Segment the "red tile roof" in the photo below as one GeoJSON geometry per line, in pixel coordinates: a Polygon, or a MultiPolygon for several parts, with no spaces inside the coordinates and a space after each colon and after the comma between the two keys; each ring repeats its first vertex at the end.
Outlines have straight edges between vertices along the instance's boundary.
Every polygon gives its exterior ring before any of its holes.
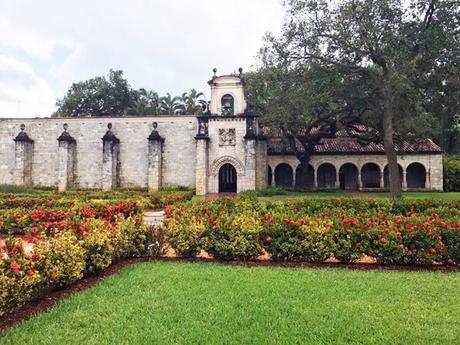
{"type": "MultiPolygon", "coordinates": [[[[350,136],[356,133],[355,131],[348,132],[343,130],[337,132],[335,138],[324,138],[320,140],[320,143],[315,146],[315,154],[384,154],[385,152],[382,144],[376,143],[362,144],[357,138],[350,136]]],[[[425,139],[412,142],[404,141],[397,146],[397,151],[400,153],[410,154],[423,153],[429,153],[431,154],[442,153],[442,149],[431,140],[429,139],[425,139]]],[[[284,140],[280,137],[269,137],[268,144],[268,154],[293,154],[293,152],[286,140],[284,140]]],[[[297,145],[298,150],[302,151],[303,149],[299,142],[297,145]]]]}

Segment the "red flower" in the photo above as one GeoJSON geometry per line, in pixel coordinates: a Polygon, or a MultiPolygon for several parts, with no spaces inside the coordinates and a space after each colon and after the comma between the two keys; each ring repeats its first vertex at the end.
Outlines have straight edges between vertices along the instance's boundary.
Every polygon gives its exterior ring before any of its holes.
{"type": "Polygon", "coordinates": [[[431,255],[435,255],[436,253],[436,249],[432,248],[431,249],[430,247],[429,252],[431,255]]]}
{"type": "Polygon", "coordinates": [[[272,240],[273,239],[269,236],[267,236],[266,239],[267,242],[271,242],[272,240]]]}
{"type": "Polygon", "coordinates": [[[386,238],[381,238],[380,242],[383,244],[387,243],[387,242],[386,238]]]}
{"type": "Polygon", "coordinates": [[[15,262],[13,262],[15,261],[11,262],[10,267],[13,271],[19,271],[21,268],[21,266],[15,262]]]}

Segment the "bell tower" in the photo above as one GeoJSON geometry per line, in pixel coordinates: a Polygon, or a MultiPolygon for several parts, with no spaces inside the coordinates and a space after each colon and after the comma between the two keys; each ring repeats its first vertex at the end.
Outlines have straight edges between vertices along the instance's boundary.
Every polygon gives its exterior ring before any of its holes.
{"type": "Polygon", "coordinates": [[[266,187],[267,162],[266,157],[267,153],[266,140],[258,124],[258,116],[252,113],[247,104],[244,94],[244,83],[242,79],[242,71],[240,67],[238,75],[230,75],[216,76],[217,69],[213,69],[214,75],[208,83],[211,88],[211,99],[205,112],[198,117],[198,131],[196,137],[196,193],[200,195],[210,193],[237,193],[258,188],[266,187]]]}
{"type": "Polygon", "coordinates": [[[214,74],[212,78],[208,83],[211,88],[211,100],[209,108],[211,115],[222,115],[226,116],[235,115],[241,115],[245,113],[247,105],[245,100],[244,91],[244,85],[241,78],[242,68],[239,68],[239,76],[231,75],[216,76],[217,68],[213,69],[214,74]]]}

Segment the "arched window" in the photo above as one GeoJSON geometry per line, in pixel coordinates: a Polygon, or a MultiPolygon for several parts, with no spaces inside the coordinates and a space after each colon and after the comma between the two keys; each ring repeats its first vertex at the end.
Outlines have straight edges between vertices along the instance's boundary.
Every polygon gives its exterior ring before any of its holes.
{"type": "Polygon", "coordinates": [[[222,115],[234,115],[234,100],[233,96],[227,94],[222,97],[221,102],[222,115]]]}
{"type": "Polygon", "coordinates": [[[362,186],[365,188],[380,188],[381,175],[380,168],[377,164],[373,163],[366,163],[361,169],[361,174],[362,186]]]}

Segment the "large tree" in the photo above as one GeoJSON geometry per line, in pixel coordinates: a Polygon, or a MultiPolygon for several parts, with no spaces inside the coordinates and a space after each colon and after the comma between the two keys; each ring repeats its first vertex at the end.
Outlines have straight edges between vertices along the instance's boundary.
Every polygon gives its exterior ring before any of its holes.
{"type": "Polygon", "coordinates": [[[261,52],[262,59],[264,66],[275,66],[287,70],[295,69],[307,63],[314,63],[326,69],[337,68],[349,80],[356,79],[368,82],[374,87],[369,98],[364,100],[367,106],[366,116],[368,121],[373,123],[382,140],[388,160],[390,180],[390,193],[392,197],[401,197],[401,191],[395,144],[395,118],[400,114],[401,124],[409,125],[417,122],[415,118],[427,119],[430,124],[430,115],[423,106],[423,92],[414,79],[420,72],[420,64],[436,65],[436,58],[445,49],[452,51],[457,48],[444,44],[441,49],[435,45],[437,37],[445,34],[452,35],[458,34],[458,28],[454,27],[458,23],[459,5],[458,1],[416,0],[340,0],[336,1],[318,0],[287,0],[287,16],[280,36],[267,35],[266,43],[261,52]]]}
{"type": "Polygon", "coordinates": [[[54,115],[58,116],[100,116],[119,115],[126,114],[133,105],[133,101],[130,87],[127,81],[123,76],[123,72],[119,70],[110,70],[108,77],[103,76],[99,76],[85,81],[72,84],[64,97],[56,102],[58,109],[54,115]]]}

